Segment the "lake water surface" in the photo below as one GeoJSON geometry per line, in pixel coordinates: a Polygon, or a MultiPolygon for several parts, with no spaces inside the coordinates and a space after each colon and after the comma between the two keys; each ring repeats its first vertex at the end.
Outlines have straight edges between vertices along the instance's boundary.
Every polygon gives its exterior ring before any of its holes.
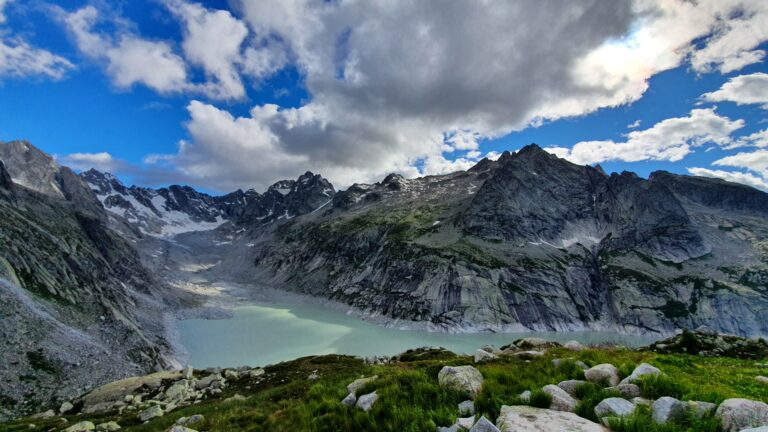
{"type": "Polygon", "coordinates": [[[235,308],[233,318],[217,320],[193,319],[180,321],[178,327],[181,343],[188,352],[190,364],[197,368],[203,368],[216,366],[229,367],[244,365],[261,366],[309,355],[342,354],[365,356],[380,355],[395,355],[408,349],[424,346],[441,346],[458,353],[470,353],[486,344],[493,344],[499,347],[521,337],[536,336],[558,341],[577,340],[583,343],[609,342],[629,346],[645,345],[655,340],[653,337],[625,335],[609,332],[552,332],[452,334],[402,330],[382,327],[333,309],[317,305],[301,304],[257,304],[235,308]]]}

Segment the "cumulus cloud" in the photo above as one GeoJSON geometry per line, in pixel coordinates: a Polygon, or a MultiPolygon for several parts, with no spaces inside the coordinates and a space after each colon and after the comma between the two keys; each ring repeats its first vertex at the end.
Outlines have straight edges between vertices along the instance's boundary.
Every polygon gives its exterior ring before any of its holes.
{"type": "Polygon", "coordinates": [[[749,135],[743,136],[724,146],[725,149],[732,149],[746,147],[768,148],[768,129],[764,129],[757,132],[753,133],[749,135]]]}
{"type": "Polygon", "coordinates": [[[61,79],[70,70],[74,67],[71,62],[64,58],[44,49],[38,48],[31,45],[21,38],[13,38],[9,39],[0,39],[0,78],[6,77],[15,78],[24,78],[34,76],[43,76],[55,79],[61,79]]]}
{"type": "Polygon", "coordinates": [[[106,63],[106,69],[116,87],[127,88],[139,83],[147,86],[160,93],[180,92],[188,89],[186,64],[182,58],[175,54],[169,42],[146,40],[127,31],[115,36],[96,31],[94,27],[101,19],[99,11],[94,7],[89,5],[70,13],[59,10],[59,14],[75,41],[79,50],[88,57],[106,63]]]}
{"type": "Polygon", "coordinates": [[[6,5],[11,1],[13,0],[0,0],[0,24],[4,23],[6,19],[4,12],[4,9],[6,5]]]}
{"type": "Polygon", "coordinates": [[[208,10],[199,4],[186,2],[182,0],[168,0],[165,5],[184,23],[184,39],[182,45],[186,59],[193,64],[201,66],[205,72],[212,80],[204,85],[205,92],[211,97],[218,99],[239,99],[245,97],[245,91],[236,65],[241,55],[241,46],[249,33],[245,24],[231,15],[230,11],[218,10],[208,10]]]}
{"type": "Polygon", "coordinates": [[[749,152],[742,152],[716,160],[713,164],[715,166],[730,167],[742,170],[740,171],[729,171],[696,167],[687,169],[693,174],[721,178],[730,181],[742,183],[768,191],[768,150],[764,149],[760,149],[749,152]]]}
{"type": "Polygon", "coordinates": [[[72,153],[61,157],[57,157],[57,162],[63,165],[79,171],[82,171],[94,168],[100,171],[112,173],[130,171],[131,167],[124,161],[117,159],[107,152],[101,152],[97,153],[72,153]]]}
{"type": "Polygon", "coordinates": [[[705,94],[701,96],[701,100],[712,102],[727,101],[734,102],[740,105],[745,104],[763,104],[763,108],[768,109],[768,74],[760,72],[747,75],[742,75],[731,78],[716,91],[705,94]]]}
{"type": "Polygon", "coordinates": [[[697,167],[687,168],[689,173],[694,175],[718,178],[729,181],[745,184],[763,190],[768,191],[768,179],[746,172],[738,172],[719,170],[714,170],[706,168],[697,167]]]}
{"type": "Polygon", "coordinates": [[[679,161],[692,152],[692,149],[709,143],[725,146],[731,143],[731,134],[745,125],[743,120],[732,120],[716,113],[714,108],[708,109],[693,109],[687,117],[682,117],[666,119],[645,130],[638,130],[628,133],[624,142],[609,141],[585,141],[575,144],[572,148],[554,147],[546,148],[550,152],[579,164],[590,164],[616,160],[631,162],[646,160],[656,160],[679,161]]]}
{"type": "MultiPolygon", "coordinates": [[[[295,0],[287,1],[239,2],[239,7],[252,32],[252,45],[264,51],[254,65],[283,65],[287,58],[299,68],[312,101],[298,108],[283,109],[255,106],[251,117],[231,118],[219,125],[216,140],[209,134],[191,133],[174,162],[184,173],[195,173],[220,186],[242,182],[250,185],[299,173],[307,167],[323,173],[340,185],[373,179],[390,171],[415,174],[443,172],[467,166],[478,154],[468,152],[451,163],[445,152],[479,151],[478,141],[564,117],[575,116],[632,102],[642,96],[652,75],[696,59],[695,70],[735,68],[734,52],[743,57],[740,64],[747,64],[756,40],[766,39],[759,33],[754,39],[735,24],[757,26],[766,15],[763,7],[752,2],[618,1],[608,4],[589,1],[526,3],[516,2],[485,8],[471,2],[444,3],[396,1],[383,3],[361,2],[315,2],[295,0]],[[265,163],[264,170],[232,169],[232,154],[253,155],[265,163]],[[236,132],[244,123],[259,131],[252,138],[236,132]],[[254,153],[266,141],[271,150],[254,153]],[[227,150],[216,152],[214,142],[227,150]],[[728,52],[716,47],[735,46],[728,52]]],[[[672,119],[640,134],[629,135],[626,143],[604,142],[582,143],[581,148],[560,151],[578,161],[663,159],[679,160],[703,142],[721,143],[742,123],[719,116],[712,110],[694,111],[689,118],[672,119]],[[666,144],[661,137],[674,139],[666,144]]],[[[209,119],[193,115],[188,127],[201,130],[209,119]]],[[[271,66],[254,66],[255,71],[270,70],[271,66]]],[[[227,114],[220,109],[209,105],[206,110],[227,114]]],[[[206,104],[200,103],[189,112],[200,110],[206,104]]]]}
{"type": "MultiPolygon", "coordinates": [[[[31,45],[23,37],[15,36],[6,29],[0,28],[0,78],[24,78],[34,76],[42,76],[60,80],[74,66],[68,60],[49,51],[31,45]]],[[[13,0],[0,0],[0,26],[7,21],[3,9],[13,0]]]]}

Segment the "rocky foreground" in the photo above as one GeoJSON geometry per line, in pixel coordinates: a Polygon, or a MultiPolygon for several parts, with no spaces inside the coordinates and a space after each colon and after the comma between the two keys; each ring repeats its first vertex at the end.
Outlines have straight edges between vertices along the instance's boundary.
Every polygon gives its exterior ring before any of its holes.
{"type": "Polygon", "coordinates": [[[45,431],[169,431],[180,432],[245,430],[401,430],[490,432],[495,431],[768,431],[768,343],[762,340],[736,340],[708,333],[687,333],[641,350],[612,347],[586,347],[575,341],[562,344],[529,337],[499,348],[487,345],[470,356],[460,356],[440,348],[413,349],[391,358],[357,358],[335,355],[304,358],[271,366],[197,370],[190,368],[115,381],[51,410],[0,427],[0,431],[34,430],[45,431]],[[659,353],[657,348],[682,350],[681,340],[700,343],[715,342],[733,358],[709,352],[692,354],[659,353]]]}

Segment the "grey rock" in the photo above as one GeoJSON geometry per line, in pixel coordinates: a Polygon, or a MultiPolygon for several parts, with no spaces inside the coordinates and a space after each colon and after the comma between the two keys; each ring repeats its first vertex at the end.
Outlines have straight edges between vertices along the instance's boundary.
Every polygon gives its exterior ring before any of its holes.
{"type": "Polygon", "coordinates": [[[548,385],[542,388],[542,391],[550,395],[552,400],[551,399],[550,409],[560,411],[573,412],[578,404],[578,401],[557,385],[548,385]]]}
{"type": "Polygon", "coordinates": [[[531,396],[532,392],[529,390],[527,390],[520,393],[519,397],[522,402],[525,403],[529,403],[530,401],[531,396]]]}
{"type": "Polygon", "coordinates": [[[685,415],[687,408],[687,404],[672,397],[661,397],[654,402],[652,406],[652,417],[655,422],[660,424],[664,424],[685,415]]]}
{"type": "Polygon", "coordinates": [[[474,424],[470,430],[470,432],[499,432],[499,430],[496,426],[483,416],[474,424]]]}
{"type": "Polygon", "coordinates": [[[96,426],[96,430],[99,431],[111,432],[116,431],[121,429],[121,427],[117,422],[113,421],[108,421],[110,422],[101,423],[97,425],[96,426]]]}
{"type": "Polygon", "coordinates": [[[626,400],[627,399],[613,397],[605,399],[598,404],[594,409],[595,413],[598,418],[611,417],[621,417],[630,415],[635,412],[636,407],[634,404],[626,400]]]}
{"type": "Polygon", "coordinates": [[[475,406],[473,400],[467,400],[458,404],[458,408],[459,416],[470,416],[475,415],[475,406]]]}
{"type": "Polygon", "coordinates": [[[82,421],[75,424],[64,429],[63,432],[81,432],[92,431],[96,429],[95,425],[89,421],[82,421]]]}
{"type": "Polygon", "coordinates": [[[197,432],[197,430],[189,428],[184,426],[179,425],[175,425],[168,429],[168,432],[197,432]]]}
{"type": "Polygon", "coordinates": [[[141,421],[147,421],[154,418],[162,416],[165,414],[163,408],[157,405],[154,405],[140,412],[138,416],[141,421]]]}
{"type": "Polygon", "coordinates": [[[237,370],[231,369],[226,369],[223,375],[225,379],[231,380],[235,380],[239,379],[240,376],[237,370]]]}
{"type": "Polygon", "coordinates": [[[641,396],[641,391],[640,387],[634,384],[619,384],[619,385],[607,388],[607,390],[613,390],[619,392],[624,398],[629,399],[641,396]]]}
{"type": "Polygon", "coordinates": [[[470,416],[468,417],[463,417],[457,418],[456,424],[459,428],[461,430],[470,430],[474,424],[475,422],[475,418],[474,416],[470,416]]]}
{"type": "Polygon", "coordinates": [[[59,413],[64,414],[69,412],[74,408],[73,404],[67,401],[62,403],[59,409],[59,413]]]}
{"type": "Polygon", "coordinates": [[[475,352],[474,357],[474,362],[477,363],[482,363],[494,360],[497,358],[494,354],[485,350],[480,349],[475,352]]]}
{"type": "Polygon", "coordinates": [[[587,383],[586,381],[580,380],[568,380],[560,382],[556,385],[565,391],[565,392],[574,397],[575,397],[575,392],[577,388],[587,383]]]}
{"type": "Polygon", "coordinates": [[[362,395],[357,398],[356,406],[364,411],[368,411],[372,408],[374,404],[378,399],[379,397],[375,391],[368,394],[362,395]]]}
{"type": "Polygon", "coordinates": [[[542,409],[525,406],[502,406],[496,423],[501,432],[534,432],[557,431],[580,432],[608,432],[608,430],[602,426],[580,417],[573,413],[542,409]]]}
{"type": "Polygon", "coordinates": [[[611,364],[600,364],[586,370],[584,374],[587,381],[608,386],[615,386],[619,384],[618,370],[611,364]]]}
{"type": "Polygon", "coordinates": [[[581,351],[585,349],[586,349],[586,347],[578,341],[573,340],[567,342],[563,344],[563,347],[572,351],[581,351]]]}
{"type": "Polygon", "coordinates": [[[648,407],[652,406],[653,401],[650,400],[645,398],[639,397],[635,397],[631,399],[632,403],[637,406],[641,405],[648,406],[648,407]]]}
{"type": "Polygon", "coordinates": [[[442,368],[438,374],[438,379],[439,385],[468,393],[472,400],[481,391],[483,382],[482,374],[475,367],[466,365],[468,366],[446,366],[442,368]]]}
{"type": "Polygon", "coordinates": [[[644,376],[649,375],[660,375],[661,371],[657,368],[653,366],[646,363],[642,363],[634,369],[630,376],[621,381],[621,384],[627,384],[632,383],[644,376]]]}
{"type": "Polygon", "coordinates": [[[176,425],[187,426],[196,424],[204,421],[204,416],[200,414],[195,414],[188,417],[180,417],[175,423],[176,425]]]}
{"type": "Polygon", "coordinates": [[[511,354],[512,356],[523,359],[529,360],[537,358],[539,358],[545,355],[545,352],[541,351],[521,351],[519,352],[515,352],[511,354]]]}
{"type": "Polygon", "coordinates": [[[767,385],[768,385],[768,377],[764,376],[758,376],[754,379],[760,383],[767,385]]]}
{"type": "Polygon", "coordinates": [[[720,419],[722,428],[726,432],[734,432],[749,428],[753,428],[768,425],[768,404],[752,400],[737,398],[724,400],[718,407],[714,415],[720,419]]]}
{"type": "Polygon", "coordinates": [[[761,427],[745,429],[744,429],[739,432],[768,432],[768,426],[761,426],[761,427]]]}
{"type": "Polygon", "coordinates": [[[699,417],[713,413],[717,407],[717,405],[713,403],[706,402],[700,401],[687,401],[688,411],[691,412],[694,416],[699,417]]]}
{"type": "Polygon", "coordinates": [[[437,427],[437,432],[458,432],[462,431],[458,424],[454,424],[448,427],[437,427]]]}
{"type": "Polygon", "coordinates": [[[353,382],[347,385],[347,390],[349,393],[356,394],[359,389],[360,389],[370,382],[376,380],[379,376],[371,376],[373,377],[362,378],[354,380],[353,382]]]}
{"type": "Polygon", "coordinates": [[[355,393],[350,393],[340,402],[345,406],[346,406],[350,407],[355,405],[357,401],[357,397],[356,397],[355,393]]]}

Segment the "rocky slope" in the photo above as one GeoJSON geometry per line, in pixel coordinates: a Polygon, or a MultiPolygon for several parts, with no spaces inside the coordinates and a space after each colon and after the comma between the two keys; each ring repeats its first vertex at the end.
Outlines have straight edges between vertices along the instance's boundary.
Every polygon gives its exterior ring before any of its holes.
{"type": "Polygon", "coordinates": [[[254,281],[345,302],[371,314],[397,319],[427,321],[445,330],[557,330],[604,329],[637,332],[663,333],[706,325],[719,331],[751,336],[768,334],[768,275],[766,194],[749,187],[721,181],[654,172],[648,181],[630,173],[607,175],[598,168],[574,165],[531,144],[514,154],[506,153],[496,161],[484,160],[466,172],[407,180],[393,174],[377,185],[355,185],[335,196],[331,207],[272,227],[253,229],[254,281]]]}
{"type": "Polygon", "coordinates": [[[60,167],[51,158],[25,142],[0,143],[0,264],[0,339],[4,343],[0,355],[0,418],[33,411],[42,406],[56,405],[90,387],[122,377],[147,372],[171,365],[170,351],[165,338],[161,317],[166,293],[144,268],[135,249],[125,240],[107,227],[107,215],[87,185],[69,169],[60,167]]]}

